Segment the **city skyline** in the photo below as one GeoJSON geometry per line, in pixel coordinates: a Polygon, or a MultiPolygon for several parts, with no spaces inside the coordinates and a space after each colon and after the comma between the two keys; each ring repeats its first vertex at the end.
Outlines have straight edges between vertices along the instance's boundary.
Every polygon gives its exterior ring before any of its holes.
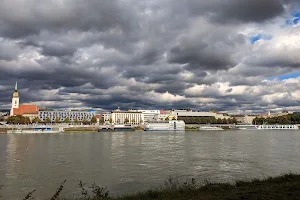
{"type": "Polygon", "coordinates": [[[40,1],[34,0],[26,1],[0,1],[0,93],[0,109],[10,109],[12,94],[17,80],[21,103],[32,103],[41,108],[46,107],[57,109],[72,108],[97,108],[105,110],[113,110],[119,107],[125,109],[162,109],[191,108],[195,110],[207,110],[212,109],[234,113],[259,113],[283,110],[300,111],[300,61],[298,57],[300,36],[300,7],[299,1],[252,0],[243,2],[234,0],[229,0],[224,4],[217,0],[209,1],[183,1],[175,3],[169,0],[155,0],[140,2],[130,0],[122,1],[100,1],[92,0],[87,2],[82,0],[72,1],[40,1]],[[19,10],[17,14],[10,11],[13,9],[19,10]]]}

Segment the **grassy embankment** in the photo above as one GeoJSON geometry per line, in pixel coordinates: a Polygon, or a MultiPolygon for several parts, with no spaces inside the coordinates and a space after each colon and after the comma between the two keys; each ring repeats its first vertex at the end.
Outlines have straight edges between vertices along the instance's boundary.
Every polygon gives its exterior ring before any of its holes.
{"type": "MultiPolygon", "coordinates": [[[[64,187],[65,180],[57,189],[52,198],[46,198],[44,199],[59,200],[103,200],[107,199],[114,200],[151,200],[155,199],[160,200],[240,200],[257,199],[265,200],[269,199],[276,200],[282,199],[286,200],[291,199],[300,199],[300,175],[296,174],[286,174],[281,176],[267,178],[263,180],[256,179],[249,181],[238,181],[233,184],[225,183],[207,183],[203,185],[198,185],[194,179],[188,182],[180,183],[171,179],[165,182],[165,186],[160,188],[134,194],[117,197],[110,197],[110,195],[106,188],[100,187],[95,184],[89,187],[87,187],[80,182],[79,187],[81,191],[81,197],[75,198],[61,198],[60,194],[64,187]]],[[[34,191],[28,193],[24,200],[29,199],[34,196],[35,189],[34,191]]],[[[0,192],[0,200],[1,198],[1,190],[0,192]]]]}
{"type": "Polygon", "coordinates": [[[118,200],[149,200],[153,199],[168,200],[218,200],[228,200],[265,199],[279,200],[280,199],[300,199],[300,175],[291,174],[287,174],[281,176],[272,178],[268,178],[264,180],[260,180],[256,179],[251,181],[238,181],[234,184],[222,183],[207,183],[203,186],[199,186],[198,184],[193,181],[182,184],[174,184],[170,183],[165,189],[149,190],[146,192],[121,197],[113,198],[111,199],[118,200]]]}
{"type": "Polygon", "coordinates": [[[64,128],[64,131],[67,132],[97,132],[99,128],[97,127],[70,127],[68,128],[64,128]]]}

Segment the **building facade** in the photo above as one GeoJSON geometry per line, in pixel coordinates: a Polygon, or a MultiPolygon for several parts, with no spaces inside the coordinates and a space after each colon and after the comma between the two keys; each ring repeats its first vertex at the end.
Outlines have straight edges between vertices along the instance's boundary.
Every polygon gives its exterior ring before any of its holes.
{"type": "Polygon", "coordinates": [[[111,112],[102,112],[101,114],[103,118],[104,123],[106,124],[110,123],[111,116],[111,112]]]}
{"type": "Polygon", "coordinates": [[[144,119],[143,113],[142,112],[134,111],[125,111],[115,110],[117,111],[112,111],[111,115],[112,123],[115,124],[123,124],[127,123],[132,124],[142,124],[144,123],[143,119],[144,119]]]}
{"type": "Polygon", "coordinates": [[[182,117],[215,117],[217,119],[227,119],[231,118],[231,117],[222,113],[210,112],[202,112],[187,110],[172,110],[171,114],[173,115],[171,116],[182,117]]]}
{"type": "Polygon", "coordinates": [[[51,122],[55,122],[57,118],[60,122],[63,122],[68,118],[70,122],[74,122],[77,119],[78,122],[81,122],[85,120],[87,121],[91,121],[92,117],[96,116],[94,112],[80,111],[39,111],[38,114],[38,116],[41,121],[45,121],[48,117],[49,118],[51,122]]]}
{"type": "Polygon", "coordinates": [[[147,123],[145,122],[155,121],[157,120],[159,113],[160,115],[160,110],[137,110],[137,112],[139,112],[143,113],[143,122],[147,123]]]}
{"type": "Polygon", "coordinates": [[[28,104],[19,104],[19,97],[17,85],[17,83],[16,81],[15,88],[12,98],[12,104],[10,112],[10,116],[23,115],[21,116],[28,117],[31,121],[35,118],[39,116],[38,115],[39,110],[36,105],[28,104]]]}

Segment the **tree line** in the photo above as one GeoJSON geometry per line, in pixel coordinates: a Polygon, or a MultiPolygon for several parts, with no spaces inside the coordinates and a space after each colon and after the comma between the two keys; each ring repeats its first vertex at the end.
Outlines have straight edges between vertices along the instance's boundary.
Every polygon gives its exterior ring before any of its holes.
{"type": "MultiPolygon", "coordinates": [[[[16,115],[18,116],[12,116],[8,117],[6,121],[7,121],[8,124],[29,124],[36,123],[34,124],[44,123],[48,124],[51,123],[51,119],[48,117],[43,121],[36,117],[31,121],[29,117],[27,117],[20,115],[16,115]]],[[[97,122],[97,120],[95,116],[93,116],[90,121],[84,118],[81,122],[77,119],[75,119],[72,123],[68,117],[63,121],[62,121],[58,118],[55,119],[53,123],[57,124],[61,123],[65,123],[70,124],[70,123],[75,124],[82,124],[86,125],[91,124],[96,124],[97,122]]],[[[100,119],[100,124],[101,122],[101,117],[100,119]]]]}
{"type": "Polygon", "coordinates": [[[300,114],[289,114],[287,115],[281,116],[269,118],[262,118],[256,117],[253,121],[252,123],[257,125],[266,124],[300,124],[300,114]]]}
{"type": "Polygon", "coordinates": [[[178,120],[182,120],[187,124],[233,124],[237,123],[237,122],[236,118],[222,119],[218,118],[217,120],[215,117],[178,117],[178,120]]]}

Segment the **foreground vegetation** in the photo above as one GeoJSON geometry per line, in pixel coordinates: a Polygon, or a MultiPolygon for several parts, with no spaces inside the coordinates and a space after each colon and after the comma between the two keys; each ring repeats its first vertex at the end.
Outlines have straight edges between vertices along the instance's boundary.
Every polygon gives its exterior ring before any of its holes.
{"type": "Polygon", "coordinates": [[[265,123],[268,124],[300,124],[300,114],[289,114],[287,115],[281,116],[269,118],[258,118],[258,117],[253,120],[253,124],[255,124],[260,125],[265,123]]]}
{"type": "MultiPolygon", "coordinates": [[[[51,198],[46,198],[44,199],[57,200],[103,200],[107,199],[114,200],[150,200],[154,199],[167,200],[194,200],[198,199],[205,200],[228,200],[265,199],[263,200],[270,199],[274,200],[285,199],[299,199],[300,195],[300,175],[294,174],[286,174],[281,176],[273,177],[262,180],[255,179],[250,181],[238,181],[233,184],[225,183],[207,183],[203,185],[198,184],[195,179],[181,183],[171,178],[165,182],[163,187],[134,194],[117,197],[111,197],[107,189],[94,184],[88,187],[80,181],[79,186],[81,192],[81,196],[77,198],[63,198],[59,196],[64,187],[65,181],[60,185],[51,198]]],[[[34,195],[35,189],[26,195],[24,199],[34,199],[34,195]]],[[[1,190],[0,192],[0,200],[1,198],[1,190]]]]}

